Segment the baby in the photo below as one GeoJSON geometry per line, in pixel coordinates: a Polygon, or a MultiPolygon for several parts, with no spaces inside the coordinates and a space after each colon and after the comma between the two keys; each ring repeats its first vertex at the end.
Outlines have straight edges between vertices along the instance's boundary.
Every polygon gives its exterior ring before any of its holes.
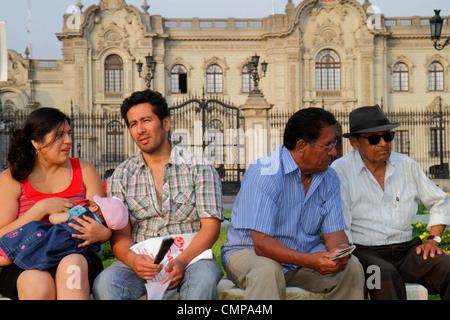
{"type": "Polygon", "coordinates": [[[17,229],[6,234],[0,238],[0,266],[5,266],[14,263],[23,269],[36,269],[45,270],[57,265],[65,256],[75,253],[84,253],[88,251],[97,252],[101,249],[99,242],[85,247],[78,247],[84,240],[74,238],[72,234],[81,234],[73,228],[69,227],[69,222],[79,225],[81,225],[72,218],[76,216],[83,219],[83,216],[88,216],[105,225],[112,230],[121,230],[128,224],[128,210],[125,204],[119,199],[115,197],[107,197],[103,198],[95,195],[94,198],[95,203],[88,208],[78,205],[66,212],[56,213],[49,216],[50,223],[41,221],[32,221],[17,229]]]}

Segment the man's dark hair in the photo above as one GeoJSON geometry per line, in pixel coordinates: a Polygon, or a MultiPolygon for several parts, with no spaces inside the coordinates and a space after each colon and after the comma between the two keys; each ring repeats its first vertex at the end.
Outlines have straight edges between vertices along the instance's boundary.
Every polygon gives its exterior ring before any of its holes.
{"type": "Polygon", "coordinates": [[[323,128],[337,124],[337,121],[332,113],[320,108],[306,108],[298,111],[290,117],[285,127],[284,138],[283,144],[290,150],[293,150],[296,146],[297,142],[302,139],[306,141],[310,141],[314,142],[319,138],[323,128]]]}
{"type": "Polygon", "coordinates": [[[157,115],[162,124],[163,119],[169,116],[169,112],[167,103],[164,97],[158,92],[147,89],[143,91],[138,91],[133,93],[123,101],[121,108],[121,115],[128,127],[129,123],[127,117],[127,112],[134,106],[143,103],[148,103],[152,106],[152,110],[155,115],[157,115]]]}

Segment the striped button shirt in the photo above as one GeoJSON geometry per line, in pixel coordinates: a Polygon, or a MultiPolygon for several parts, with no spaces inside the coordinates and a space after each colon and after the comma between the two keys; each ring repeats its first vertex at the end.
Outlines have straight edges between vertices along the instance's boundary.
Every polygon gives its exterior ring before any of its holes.
{"type": "MultiPolygon", "coordinates": [[[[283,146],[268,155],[252,163],[244,175],[241,186],[233,207],[231,221],[228,228],[227,241],[222,248],[222,262],[225,266],[228,257],[236,250],[247,248],[254,249],[250,230],[255,230],[266,234],[279,241],[286,246],[295,250],[309,253],[326,249],[320,243],[319,232],[328,233],[344,230],[344,223],[339,192],[339,179],[334,170],[330,168],[324,172],[313,173],[311,184],[306,196],[302,182],[300,169],[292,157],[288,149],[283,146]]],[[[283,264],[284,271],[297,268],[299,266],[283,264]]]]}
{"type": "Polygon", "coordinates": [[[158,203],[153,178],[146,164],[140,151],[119,165],[115,170],[108,182],[108,195],[118,197],[126,203],[129,208],[133,242],[139,242],[154,237],[172,234],[194,233],[199,231],[201,226],[199,219],[212,217],[222,220],[223,218],[221,183],[216,171],[206,159],[185,149],[172,145],[172,149],[168,164],[164,166],[163,181],[163,191],[161,207],[158,203]]]}
{"type": "Polygon", "coordinates": [[[342,205],[349,239],[354,243],[369,246],[386,245],[406,242],[412,239],[412,227],[411,223],[417,212],[419,202],[423,203],[429,210],[429,226],[443,224],[448,225],[450,221],[450,198],[429,179],[415,161],[403,154],[392,152],[387,164],[385,176],[385,190],[383,190],[363,162],[359,152],[353,151],[343,157],[333,162],[332,166],[339,175],[341,182],[341,191],[342,205]]]}

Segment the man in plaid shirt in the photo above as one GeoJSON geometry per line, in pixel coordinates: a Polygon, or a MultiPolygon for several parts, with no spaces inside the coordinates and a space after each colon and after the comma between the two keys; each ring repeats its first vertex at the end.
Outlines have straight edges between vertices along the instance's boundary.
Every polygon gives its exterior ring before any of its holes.
{"type": "Polygon", "coordinates": [[[160,93],[149,90],[134,93],[122,102],[121,113],[140,151],[118,166],[108,182],[108,195],[119,197],[128,205],[130,215],[129,224],[122,230],[114,231],[111,240],[112,249],[118,260],[105,269],[97,278],[94,284],[94,295],[96,299],[137,299],[145,294],[145,283],[161,271],[162,266],[154,263],[150,256],[137,254],[129,248],[135,244],[150,238],[176,234],[197,233],[188,247],[178,256],[167,264],[166,269],[170,274],[162,281],[162,285],[172,277],[169,289],[179,288],[180,299],[195,299],[202,300],[217,299],[217,284],[224,274],[214,260],[208,259],[189,264],[195,257],[211,247],[219,237],[220,223],[223,218],[221,184],[217,172],[205,158],[172,144],[168,137],[171,124],[167,104],[160,93]]]}

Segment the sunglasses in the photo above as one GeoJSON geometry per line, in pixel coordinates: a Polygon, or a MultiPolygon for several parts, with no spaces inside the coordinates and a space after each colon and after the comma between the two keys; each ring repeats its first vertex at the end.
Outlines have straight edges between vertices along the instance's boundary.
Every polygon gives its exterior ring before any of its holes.
{"type": "Polygon", "coordinates": [[[394,139],[395,133],[396,132],[387,132],[382,135],[380,135],[374,134],[367,137],[363,136],[359,136],[360,138],[364,138],[368,140],[370,145],[377,145],[380,141],[382,137],[385,142],[390,142],[394,139]]]}

